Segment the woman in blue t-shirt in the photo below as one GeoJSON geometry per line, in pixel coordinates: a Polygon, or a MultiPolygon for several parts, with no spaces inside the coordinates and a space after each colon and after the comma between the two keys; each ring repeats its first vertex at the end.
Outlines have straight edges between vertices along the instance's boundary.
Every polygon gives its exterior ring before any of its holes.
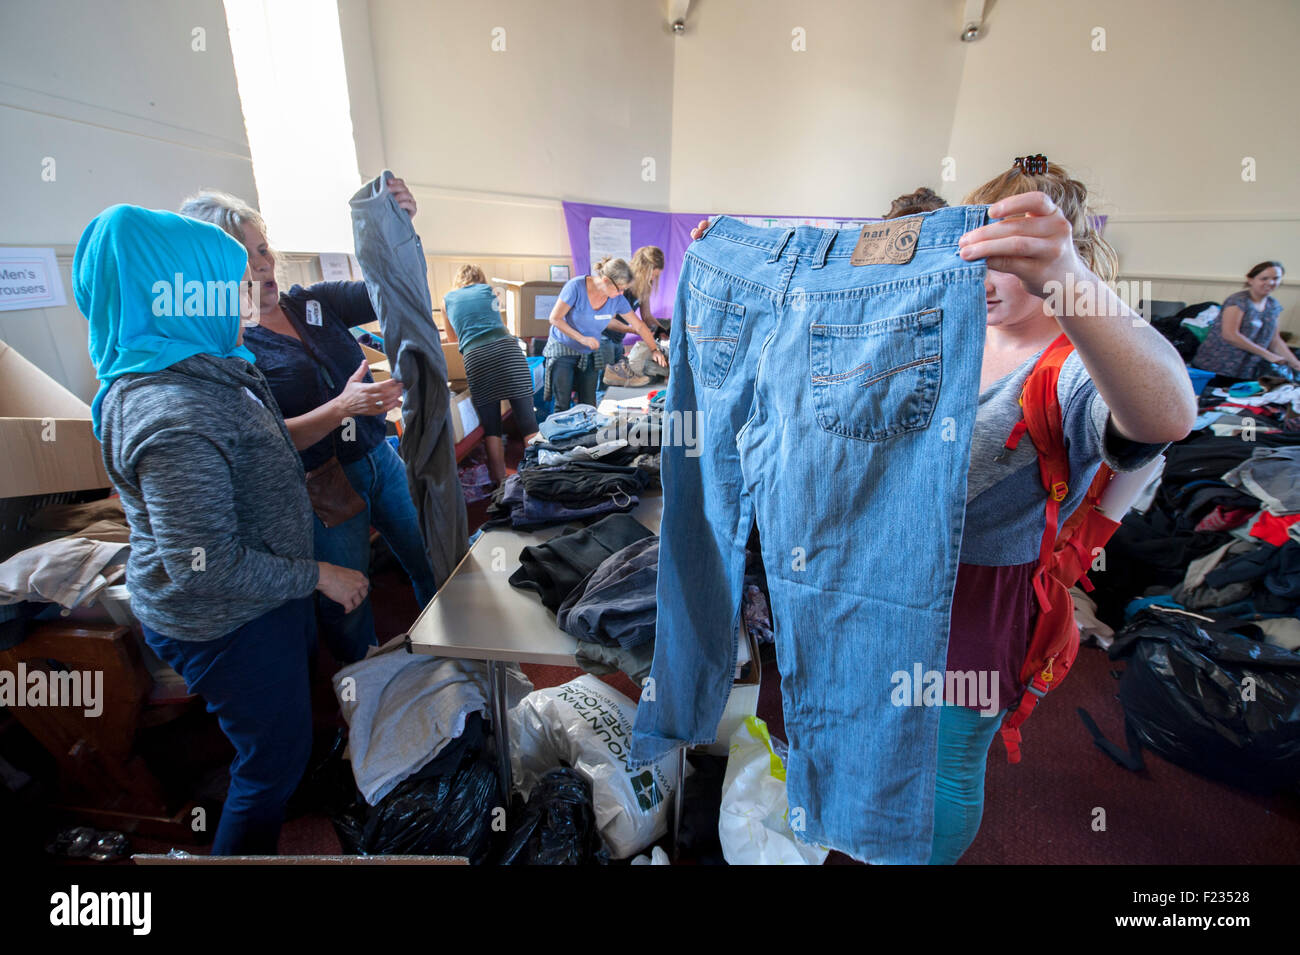
{"type": "Polygon", "coordinates": [[[1284,271],[1280,262],[1266,261],[1258,264],[1247,273],[1245,288],[1228,297],[1192,361],[1194,367],[1218,374],[1217,385],[1254,379],[1274,371],[1272,366],[1284,364],[1300,372],[1300,362],[1281,338],[1278,327],[1283,306],[1270,294],[1280,284],[1284,271]]]}
{"type": "Polygon", "coordinates": [[[549,318],[551,329],[544,351],[546,384],[544,398],[554,397],[556,412],[571,408],[572,394],[575,390],[581,403],[595,406],[597,385],[604,366],[600,341],[603,331],[612,319],[619,318],[641,337],[653,350],[656,362],[663,366],[667,362],[657,348],[652,334],[645,324],[632,310],[623,294],[633,281],[632,269],[624,259],[606,257],[595,266],[591,274],[574,278],[565,284],[549,318]]]}

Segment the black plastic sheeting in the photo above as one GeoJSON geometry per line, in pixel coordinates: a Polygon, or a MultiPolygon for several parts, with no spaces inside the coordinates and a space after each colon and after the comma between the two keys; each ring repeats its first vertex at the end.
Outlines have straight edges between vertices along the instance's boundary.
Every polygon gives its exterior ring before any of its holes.
{"type": "Polygon", "coordinates": [[[1130,624],[1118,632],[1109,652],[1111,659],[1127,658],[1118,696],[1124,707],[1130,738],[1170,761],[1203,775],[1254,791],[1268,792],[1300,785],[1300,654],[1253,639],[1261,631],[1244,621],[1230,631],[1187,614],[1152,607],[1139,613],[1130,624]]]}
{"type": "Polygon", "coordinates": [[[337,748],[330,772],[337,787],[330,815],[345,854],[376,855],[463,855],[473,864],[491,863],[496,833],[492,825],[501,817],[497,809],[504,807],[492,747],[487,744],[476,714],[467,724],[466,734],[448,746],[449,750],[416,775],[402,782],[375,807],[367,806],[354,784],[350,767],[337,748]]]}

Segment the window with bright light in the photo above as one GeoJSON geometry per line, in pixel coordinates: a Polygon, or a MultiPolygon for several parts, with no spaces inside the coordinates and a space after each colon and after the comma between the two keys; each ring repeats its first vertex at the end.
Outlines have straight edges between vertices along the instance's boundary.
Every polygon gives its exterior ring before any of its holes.
{"type": "Polygon", "coordinates": [[[340,28],[336,0],[224,0],[234,63],[252,159],[259,208],[267,222],[272,243],[281,250],[303,252],[353,252],[352,230],[347,201],[361,184],[356,159],[340,28]]]}

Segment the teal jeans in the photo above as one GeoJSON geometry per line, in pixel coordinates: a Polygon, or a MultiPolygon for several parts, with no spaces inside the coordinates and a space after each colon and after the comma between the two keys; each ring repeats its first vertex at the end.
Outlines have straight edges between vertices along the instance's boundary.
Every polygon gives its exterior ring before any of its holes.
{"type": "Polygon", "coordinates": [[[935,793],[935,817],[930,865],[955,864],[973,842],[981,823],[984,803],[984,783],[988,750],[1007,711],[1003,710],[993,716],[982,716],[977,709],[945,704],[941,709],[938,743],[938,762],[935,793]]]}

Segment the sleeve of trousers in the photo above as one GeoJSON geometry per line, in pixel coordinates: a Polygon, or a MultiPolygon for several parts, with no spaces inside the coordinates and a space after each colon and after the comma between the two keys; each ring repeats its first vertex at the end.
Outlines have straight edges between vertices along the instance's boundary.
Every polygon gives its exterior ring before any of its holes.
{"type": "Polygon", "coordinates": [[[432,318],[432,305],[422,244],[408,215],[400,208],[385,185],[392,175],[387,169],[355,194],[350,201],[356,251],[373,309],[381,325],[385,349],[393,374],[404,386],[400,448],[427,553],[439,587],[445,581],[468,549],[467,513],[457,467],[454,438],[450,417],[450,394],[439,332],[432,318]]]}

